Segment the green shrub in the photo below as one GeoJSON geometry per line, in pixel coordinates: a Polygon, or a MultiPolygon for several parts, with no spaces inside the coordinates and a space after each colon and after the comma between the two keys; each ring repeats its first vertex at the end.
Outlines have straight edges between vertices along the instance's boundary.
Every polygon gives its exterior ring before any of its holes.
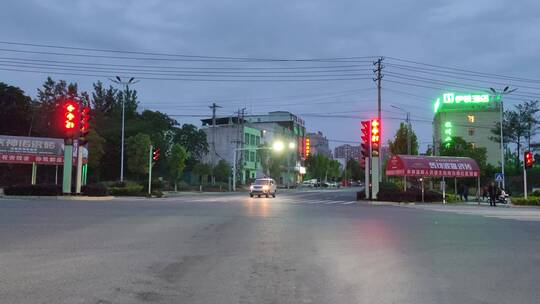
{"type": "Polygon", "coordinates": [[[88,196],[105,196],[109,195],[108,187],[104,184],[99,183],[97,184],[90,184],[82,187],[82,193],[88,196]]]}
{"type": "Polygon", "coordinates": [[[523,198],[512,198],[511,201],[514,205],[534,206],[540,206],[540,197],[528,197],[527,199],[523,198]]]}
{"type": "Polygon", "coordinates": [[[540,190],[536,190],[534,191],[529,195],[535,197],[540,197],[540,190]]]}
{"type": "Polygon", "coordinates": [[[111,195],[116,196],[143,196],[145,195],[144,191],[144,187],[141,185],[133,183],[127,183],[122,187],[109,187],[108,190],[111,195]]]}
{"type": "Polygon", "coordinates": [[[40,184],[36,185],[16,185],[7,187],[3,190],[5,195],[18,195],[39,196],[54,196],[61,195],[62,191],[61,186],[53,184],[40,184]]]}

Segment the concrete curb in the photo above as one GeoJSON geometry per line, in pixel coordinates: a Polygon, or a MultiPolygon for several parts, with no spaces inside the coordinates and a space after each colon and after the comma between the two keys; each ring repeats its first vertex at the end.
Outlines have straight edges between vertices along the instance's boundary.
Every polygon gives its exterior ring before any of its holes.
{"type": "Polygon", "coordinates": [[[100,201],[111,200],[115,198],[114,196],[91,197],[87,196],[30,196],[8,195],[3,195],[5,196],[0,196],[0,200],[60,200],[83,201],[100,201]]]}

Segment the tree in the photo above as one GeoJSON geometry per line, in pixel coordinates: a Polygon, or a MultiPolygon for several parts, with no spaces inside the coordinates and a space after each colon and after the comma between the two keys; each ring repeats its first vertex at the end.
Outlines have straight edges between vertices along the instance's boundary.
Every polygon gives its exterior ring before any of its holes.
{"type": "Polygon", "coordinates": [[[105,146],[106,140],[98,134],[96,130],[91,128],[87,137],[88,141],[88,166],[92,174],[94,180],[98,180],[101,173],[101,162],[102,158],[105,153],[105,146]]]}
{"type": "Polygon", "coordinates": [[[34,111],[34,105],[30,97],[26,96],[20,88],[8,85],[4,83],[0,82],[0,134],[8,135],[25,136],[29,134],[34,116],[35,115],[40,115],[34,111]]]}
{"type": "MultiPolygon", "coordinates": [[[[390,153],[394,155],[403,154],[408,154],[407,146],[408,140],[407,135],[409,131],[407,124],[402,122],[398,130],[397,130],[393,141],[388,141],[390,153]]],[[[417,136],[411,128],[411,155],[418,155],[418,145],[417,136]]]]}
{"type": "Polygon", "coordinates": [[[327,177],[331,179],[332,180],[338,180],[340,176],[340,165],[339,161],[335,160],[329,160],[327,168],[327,177]]]}
{"type": "Polygon", "coordinates": [[[150,137],[146,134],[140,133],[136,135],[126,139],[126,147],[127,169],[132,173],[138,178],[141,178],[141,175],[148,173],[149,152],[149,148],[151,144],[150,137]]]}
{"type": "Polygon", "coordinates": [[[197,160],[201,160],[203,156],[208,153],[208,145],[206,135],[203,130],[198,130],[197,127],[191,124],[185,124],[180,128],[175,128],[174,132],[175,132],[173,139],[174,142],[180,144],[186,148],[190,153],[190,157],[191,157],[197,160]]]}
{"type": "Polygon", "coordinates": [[[118,91],[111,86],[105,90],[101,81],[97,81],[99,82],[93,84],[93,88],[94,90],[92,94],[92,107],[95,111],[103,113],[111,113],[113,109],[115,104],[117,103],[117,99],[118,91]]]}
{"type": "Polygon", "coordinates": [[[363,171],[360,167],[360,166],[359,162],[354,159],[349,159],[346,164],[346,169],[344,172],[344,174],[347,180],[349,179],[356,180],[360,180],[364,179],[363,171]]]}
{"type": "MultiPolygon", "coordinates": [[[[530,150],[531,144],[531,138],[537,133],[539,121],[538,122],[537,114],[540,110],[538,101],[532,101],[519,104],[515,106],[515,110],[508,110],[504,112],[503,119],[503,138],[506,149],[510,143],[514,143],[516,146],[516,152],[517,152],[514,164],[517,170],[520,166],[519,156],[520,158],[524,140],[530,150]]],[[[492,130],[491,130],[494,136],[490,137],[493,141],[500,142],[500,124],[498,121],[492,130]]]]}
{"type": "Polygon", "coordinates": [[[199,162],[198,164],[197,162],[193,168],[193,172],[199,176],[199,181],[201,184],[206,184],[209,175],[211,174],[212,168],[207,164],[199,162]]]}
{"type": "Polygon", "coordinates": [[[171,178],[174,183],[174,188],[177,192],[177,181],[181,178],[183,171],[185,167],[185,162],[187,158],[188,154],[184,147],[179,144],[175,144],[172,148],[168,160],[168,165],[169,173],[171,178]]]}
{"type": "Polygon", "coordinates": [[[231,172],[231,170],[230,166],[225,160],[221,159],[215,166],[213,170],[214,175],[217,181],[222,182],[227,182],[231,172]]]}
{"type": "Polygon", "coordinates": [[[450,144],[445,143],[441,144],[440,149],[440,156],[446,156],[469,157],[475,160],[482,171],[485,167],[486,169],[487,158],[486,154],[487,152],[486,148],[482,147],[474,147],[469,143],[466,142],[463,138],[459,137],[453,137],[450,144]]]}
{"type": "Polygon", "coordinates": [[[307,175],[312,178],[316,178],[322,181],[327,179],[328,172],[330,165],[330,160],[325,156],[321,154],[314,154],[316,155],[311,155],[306,159],[307,175]]]}

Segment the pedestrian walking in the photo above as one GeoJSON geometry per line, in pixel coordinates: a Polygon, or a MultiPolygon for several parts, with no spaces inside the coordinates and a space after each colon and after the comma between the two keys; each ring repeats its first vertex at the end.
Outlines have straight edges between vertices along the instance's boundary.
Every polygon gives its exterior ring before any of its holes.
{"type": "Polygon", "coordinates": [[[483,201],[487,201],[489,199],[488,186],[484,186],[483,188],[482,186],[482,199],[483,201]]]}
{"type": "Polygon", "coordinates": [[[458,194],[461,202],[462,200],[463,202],[463,193],[464,191],[463,184],[460,184],[458,187],[458,194]]]}
{"type": "Polygon", "coordinates": [[[463,193],[464,201],[467,202],[468,200],[469,189],[467,185],[463,185],[463,193]]]}
{"type": "Polygon", "coordinates": [[[492,206],[496,207],[496,203],[497,195],[499,194],[499,190],[497,186],[496,186],[494,182],[491,182],[488,188],[489,198],[490,202],[490,206],[492,206]]]}

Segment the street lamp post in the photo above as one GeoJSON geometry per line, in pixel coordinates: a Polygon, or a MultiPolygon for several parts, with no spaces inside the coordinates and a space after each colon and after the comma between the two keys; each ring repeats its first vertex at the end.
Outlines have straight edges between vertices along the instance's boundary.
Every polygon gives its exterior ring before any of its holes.
{"type": "Polygon", "coordinates": [[[503,177],[502,182],[502,188],[505,189],[505,162],[504,151],[503,128],[503,95],[509,94],[517,90],[517,88],[515,89],[509,90],[509,86],[506,86],[502,91],[498,92],[493,88],[489,88],[491,92],[495,97],[498,96],[500,97],[500,142],[501,164],[501,172],[503,177]]]}
{"type": "Polygon", "coordinates": [[[125,100],[129,91],[129,85],[132,84],[139,82],[140,81],[134,81],[135,78],[133,77],[126,81],[124,79],[124,81],[118,76],[116,76],[116,79],[108,79],[117,84],[119,84],[125,86],[125,95],[122,99],[122,107],[121,130],[121,154],[120,177],[120,182],[123,182],[124,178],[124,153],[125,121],[125,100]]]}

